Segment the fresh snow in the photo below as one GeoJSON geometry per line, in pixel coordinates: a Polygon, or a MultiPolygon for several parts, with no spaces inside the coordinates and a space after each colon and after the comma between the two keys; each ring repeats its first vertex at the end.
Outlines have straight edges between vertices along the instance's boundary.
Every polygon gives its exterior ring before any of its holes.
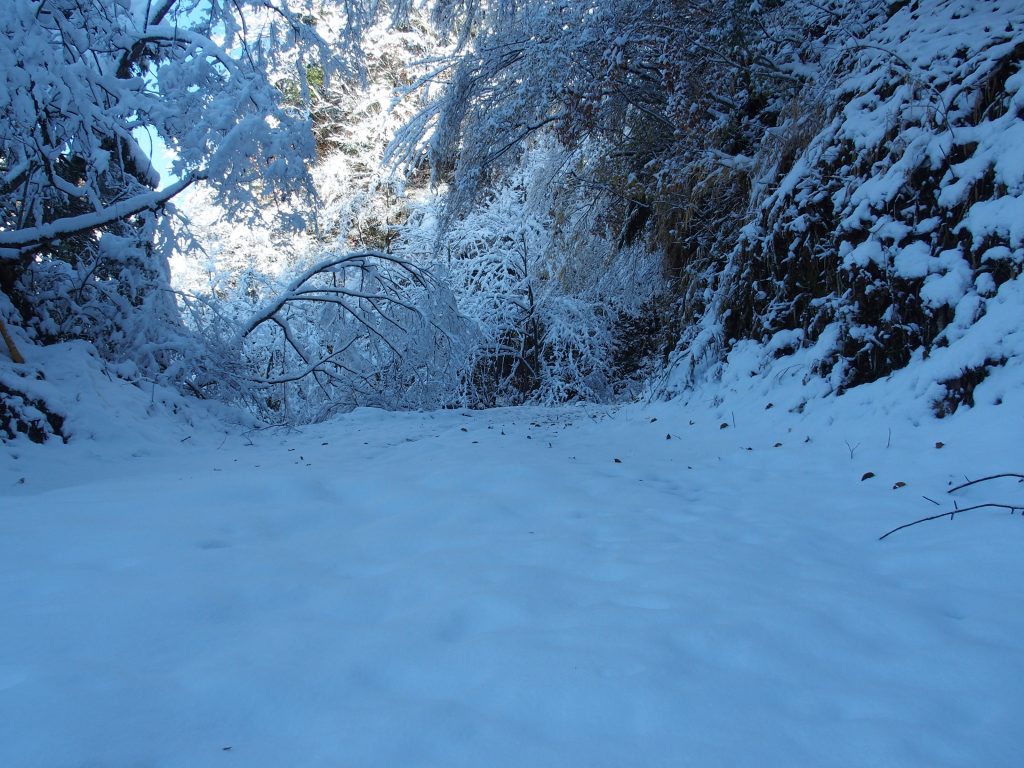
{"type": "Polygon", "coordinates": [[[12,442],[0,448],[0,766],[7,768],[445,766],[1017,766],[1022,759],[1019,714],[1024,701],[1024,613],[1022,606],[1024,520],[1000,510],[977,510],[877,538],[897,525],[961,505],[1024,502],[1024,487],[1009,477],[948,494],[949,485],[998,472],[1021,472],[1024,389],[1016,357],[976,389],[976,405],[937,421],[924,397],[909,399],[927,361],[840,397],[814,397],[787,357],[767,376],[744,375],[740,346],[720,384],[669,402],[609,410],[592,407],[396,413],[365,409],[301,431],[234,426],[158,388],[146,391],[108,380],[83,353],[63,368],[50,359],[46,386],[75,400],[68,446],[12,442]]]}

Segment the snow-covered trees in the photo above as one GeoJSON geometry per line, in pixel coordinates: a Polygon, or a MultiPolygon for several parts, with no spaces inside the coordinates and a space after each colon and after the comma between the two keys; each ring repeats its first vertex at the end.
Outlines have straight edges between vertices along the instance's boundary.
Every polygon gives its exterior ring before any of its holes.
{"type": "MultiPolygon", "coordinates": [[[[449,188],[445,225],[456,231],[493,207],[508,179],[533,162],[529,147],[540,137],[557,141],[565,155],[539,240],[571,242],[599,233],[613,245],[607,267],[631,244],[642,240],[658,253],[674,288],[654,305],[656,318],[672,303],[679,360],[692,371],[719,360],[743,338],[765,344],[765,357],[786,355],[805,345],[818,345],[817,361],[809,375],[826,376],[836,391],[881,376],[962,337],[1003,284],[1020,276],[1020,233],[996,219],[1018,211],[1020,180],[1013,142],[1022,116],[1016,106],[1023,17],[1016,5],[956,0],[882,4],[857,0],[735,0],[725,3],[688,0],[584,3],[536,0],[480,10],[473,35],[421,81],[430,98],[392,148],[392,159],[409,166],[426,157],[449,188]],[[579,227],[566,239],[564,221],[586,194],[594,215],[571,218],[579,227]]],[[[976,353],[939,383],[956,392],[1006,356],[976,353]]],[[[596,274],[600,269],[579,270],[565,248],[560,259],[568,272],[596,274]]],[[[619,325],[633,332],[639,327],[634,314],[619,325]]]]}
{"type": "Polygon", "coordinates": [[[629,240],[651,223],[679,250],[706,247],[722,217],[747,206],[756,169],[752,154],[770,131],[782,132],[789,117],[787,109],[812,77],[815,45],[800,39],[806,28],[830,11],[826,8],[808,15],[801,3],[734,0],[724,5],[698,0],[658,0],[598,2],[537,1],[512,5],[487,20],[469,47],[440,62],[424,84],[443,78],[445,87],[432,91],[426,106],[399,136],[391,156],[409,162],[424,153],[440,171],[454,170],[453,207],[457,210],[520,158],[526,139],[541,132],[555,135],[588,166],[585,176],[571,167],[563,182],[584,184],[617,212],[622,236],[629,240]]]}
{"type": "MultiPolygon", "coordinates": [[[[257,219],[241,228],[229,207],[218,205],[216,195],[204,184],[180,204],[202,249],[190,258],[175,259],[179,285],[189,293],[187,321],[212,351],[211,369],[191,378],[190,385],[209,395],[239,397],[269,419],[310,420],[360,405],[403,407],[446,404],[457,395],[455,352],[462,327],[448,289],[429,274],[429,246],[419,232],[403,226],[411,204],[406,190],[417,187],[415,180],[392,178],[379,164],[389,137],[409,112],[408,104],[395,103],[395,90],[407,76],[407,63],[420,56],[432,40],[417,18],[396,28],[388,19],[360,31],[362,76],[324,81],[319,67],[305,66],[317,152],[308,165],[316,199],[314,211],[304,201],[266,200],[257,219]],[[310,224],[298,233],[280,224],[297,218],[310,224]],[[397,241],[403,228],[410,232],[399,248],[397,241]]],[[[287,103],[298,103],[300,85],[293,72],[277,81],[287,103]]]]}
{"type": "MultiPolygon", "coordinates": [[[[309,2],[190,0],[15,0],[0,18],[0,309],[13,359],[17,338],[31,344],[79,338],[92,342],[121,376],[175,379],[196,393],[271,403],[274,396],[258,394],[275,382],[300,379],[304,367],[324,396],[315,409],[294,403],[289,417],[304,419],[332,404],[349,405],[374,399],[336,394],[342,390],[366,393],[382,388],[385,377],[412,402],[427,387],[423,359],[433,336],[413,332],[428,306],[444,308],[443,292],[423,300],[425,277],[397,259],[346,256],[352,225],[387,229],[387,204],[381,215],[332,189],[316,228],[316,192],[309,170],[318,148],[340,147],[350,154],[340,189],[359,175],[363,203],[377,203],[377,163],[387,131],[352,138],[334,106],[348,93],[344,117],[364,111],[384,122],[398,118],[387,112],[394,81],[368,99],[360,80],[373,68],[397,66],[359,49],[375,21],[392,11],[395,19],[408,18],[408,6],[328,0],[309,2]],[[204,187],[200,199],[217,206],[231,224],[236,276],[205,297],[172,292],[167,256],[189,245],[192,233],[176,221],[171,200],[198,182],[204,187]],[[301,269],[321,263],[294,280],[260,272],[240,230],[266,212],[276,215],[270,247],[279,247],[299,234],[299,244],[283,247],[282,266],[301,269]],[[154,140],[169,148],[174,177],[163,183],[150,162],[154,140]],[[288,330],[283,347],[269,355],[267,326],[288,330]],[[354,376],[347,390],[330,377],[327,363],[354,376]],[[248,315],[271,302],[277,310],[255,318],[248,315]],[[363,336],[343,329],[347,319],[360,327],[363,336]],[[194,323],[181,324],[181,308],[194,323]],[[332,258],[344,267],[325,268],[332,258]]],[[[432,315],[424,327],[440,327],[432,315]]]]}
{"type": "Polygon", "coordinates": [[[735,0],[724,5],[703,0],[659,0],[568,3],[560,0],[502,4],[503,12],[480,12],[474,34],[411,87],[423,86],[425,106],[399,133],[388,158],[408,168],[426,160],[448,187],[443,225],[457,229],[491,206],[508,179],[538,161],[530,147],[541,141],[557,144],[561,167],[547,177],[546,250],[558,253],[562,296],[604,301],[611,336],[647,327],[656,339],[613,339],[613,346],[658,352],[675,343],[671,331],[699,318],[706,307],[707,289],[754,210],[820,124],[821,58],[830,33],[848,23],[856,27],[862,2],[837,0],[811,6],[792,0],[758,3],[735,0]],[[658,318],[657,323],[639,322],[638,306],[647,300],[646,318],[658,318]],[[635,272],[643,274],[644,285],[637,290],[635,272]]]}
{"type": "MultiPolygon", "coordinates": [[[[884,5],[866,0],[527,0],[364,3],[347,0],[275,4],[213,0],[18,0],[0,23],[0,174],[0,314],[12,343],[90,338],[124,376],[175,376],[195,393],[242,400],[272,418],[309,419],[357,405],[474,405],[609,398],[632,391],[676,350],[677,371],[713,366],[745,339],[763,346],[763,356],[783,356],[812,343],[820,347],[815,370],[839,389],[883,374],[954,339],[985,312],[988,300],[1020,274],[1019,232],[999,220],[1017,214],[1020,175],[1009,147],[1019,125],[1020,10],[969,0],[932,0],[884,5]],[[194,234],[201,254],[171,292],[166,255],[194,234]],[[175,179],[161,185],[144,150],[150,135],[173,150],[175,179]],[[172,199],[190,186],[191,230],[169,225],[172,199]]],[[[998,354],[971,362],[971,371],[999,361],[998,354]]]]}
{"type": "Polygon", "coordinates": [[[827,3],[808,15],[797,2],[729,3],[725,11],[702,0],[595,3],[538,0],[522,3],[435,5],[440,32],[453,31],[454,47],[427,49],[413,76],[393,77],[390,84],[422,100],[384,156],[395,167],[414,174],[428,161],[443,195],[443,212],[434,242],[426,245],[417,225],[396,227],[403,214],[367,217],[380,203],[380,194],[352,193],[374,175],[358,170],[360,161],[374,154],[373,140],[354,151],[352,138],[363,133],[358,89],[323,100],[328,118],[320,143],[340,148],[322,161],[320,173],[334,239],[348,235],[355,246],[393,248],[409,261],[438,264],[466,316],[475,326],[477,344],[464,364],[462,394],[470,404],[606,397],[624,384],[615,377],[644,369],[645,360],[674,342],[669,308],[681,293],[680,313],[695,319],[705,307],[705,290],[764,190],[794,157],[794,134],[811,134],[814,120],[796,109],[813,93],[820,45],[803,42],[802,33],[835,12],[827,3]],[[653,339],[620,338],[644,327],[653,339]],[[677,282],[674,294],[657,272],[661,271],[677,282]],[[383,239],[366,243],[364,232],[383,239]]]}
{"type": "Polygon", "coordinates": [[[113,359],[129,360],[152,376],[168,365],[175,342],[165,335],[176,314],[163,253],[169,245],[163,212],[171,198],[202,178],[236,214],[269,197],[289,196],[308,187],[305,163],[314,149],[306,112],[285,106],[271,73],[313,58],[329,73],[345,63],[345,48],[321,34],[333,23],[357,27],[364,13],[357,4],[318,4],[314,15],[286,3],[173,0],[13,0],[0,17],[0,290],[18,311],[9,321],[41,341],[78,337],[92,339],[113,359]],[[146,144],[154,136],[174,150],[176,179],[163,184],[151,165],[146,144]]]}

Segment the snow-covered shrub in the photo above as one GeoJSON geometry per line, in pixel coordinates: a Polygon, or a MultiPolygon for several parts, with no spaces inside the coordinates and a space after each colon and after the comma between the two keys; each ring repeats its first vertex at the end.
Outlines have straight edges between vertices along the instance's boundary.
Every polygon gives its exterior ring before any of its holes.
{"type": "Polygon", "coordinates": [[[449,292],[428,273],[409,262],[382,252],[319,252],[319,259],[286,282],[270,277],[255,300],[249,295],[232,303],[192,297],[186,301],[193,322],[209,353],[187,381],[194,391],[247,404],[264,419],[285,423],[320,421],[334,413],[364,406],[395,408],[435,407],[446,404],[457,390],[463,328],[449,292]],[[219,311],[223,305],[232,308],[230,318],[219,311]]]}
{"type": "Polygon", "coordinates": [[[611,337],[608,308],[594,296],[568,290],[564,280],[565,254],[551,237],[550,198],[527,166],[497,187],[490,198],[450,225],[440,243],[448,277],[458,299],[460,311],[476,326],[478,340],[466,367],[465,396],[470,404],[496,405],[530,401],[554,403],[577,399],[600,400],[610,396],[611,337]]]}
{"type": "MultiPolygon", "coordinates": [[[[24,376],[27,372],[19,371],[14,375],[9,375],[0,369],[0,440],[13,440],[19,435],[24,435],[34,442],[43,443],[53,436],[67,440],[63,430],[65,417],[54,410],[42,399],[31,395],[18,386],[18,374],[24,376]]],[[[33,376],[40,376],[40,371],[32,371],[33,376]]]]}

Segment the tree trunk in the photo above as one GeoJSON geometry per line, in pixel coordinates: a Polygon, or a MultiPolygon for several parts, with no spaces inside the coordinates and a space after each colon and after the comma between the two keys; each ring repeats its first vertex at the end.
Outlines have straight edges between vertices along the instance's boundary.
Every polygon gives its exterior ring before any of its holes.
{"type": "Polygon", "coordinates": [[[2,319],[0,319],[0,335],[5,343],[10,356],[14,363],[19,364],[24,364],[25,360],[18,349],[8,331],[2,319]]]}

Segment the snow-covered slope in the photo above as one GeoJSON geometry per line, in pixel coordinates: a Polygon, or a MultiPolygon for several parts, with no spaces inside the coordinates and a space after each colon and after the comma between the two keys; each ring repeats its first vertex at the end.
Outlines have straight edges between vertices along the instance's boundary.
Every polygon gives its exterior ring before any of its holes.
{"type": "MultiPolygon", "coordinates": [[[[108,413],[123,425],[62,446],[11,442],[0,459],[0,568],[0,764],[8,768],[63,766],[518,766],[1016,766],[1020,758],[1018,713],[1024,701],[1024,618],[1020,595],[1024,520],[1003,510],[977,510],[877,538],[903,522],[972,503],[1024,504],[1024,487],[1009,477],[946,493],[963,479],[1021,470],[1019,440],[1024,431],[1024,390],[1004,367],[977,386],[977,405],[936,421],[926,400],[908,399],[908,381],[892,378],[790,411],[804,396],[783,371],[776,381],[745,377],[679,401],[619,409],[569,408],[406,414],[364,410],[303,431],[248,430],[154,413],[143,436],[128,428],[148,406],[133,395],[108,413]]],[[[95,390],[110,398],[117,384],[98,382],[95,390]]]]}
{"type": "Polygon", "coordinates": [[[937,413],[949,412],[963,402],[964,381],[983,379],[989,370],[1024,352],[1019,334],[1024,246],[1024,8],[1020,3],[991,0],[918,0],[890,4],[866,34],[843,35],[830,53],[836,88],[823,99],[828,118],[745,230],[723,270],[714,277],[714,297],[702,322],[684,334],[671,391],[686,385],[743,339],[762,343],[760,366],[798,350],[797,361],[816,351],[808,374],[822,376],[836,392],[886,375],[923,356],[939,356],[948,363],[935,365],[933,401],[937,413]],[[970,328],[992,312],[984,339],[970,328]]]}

